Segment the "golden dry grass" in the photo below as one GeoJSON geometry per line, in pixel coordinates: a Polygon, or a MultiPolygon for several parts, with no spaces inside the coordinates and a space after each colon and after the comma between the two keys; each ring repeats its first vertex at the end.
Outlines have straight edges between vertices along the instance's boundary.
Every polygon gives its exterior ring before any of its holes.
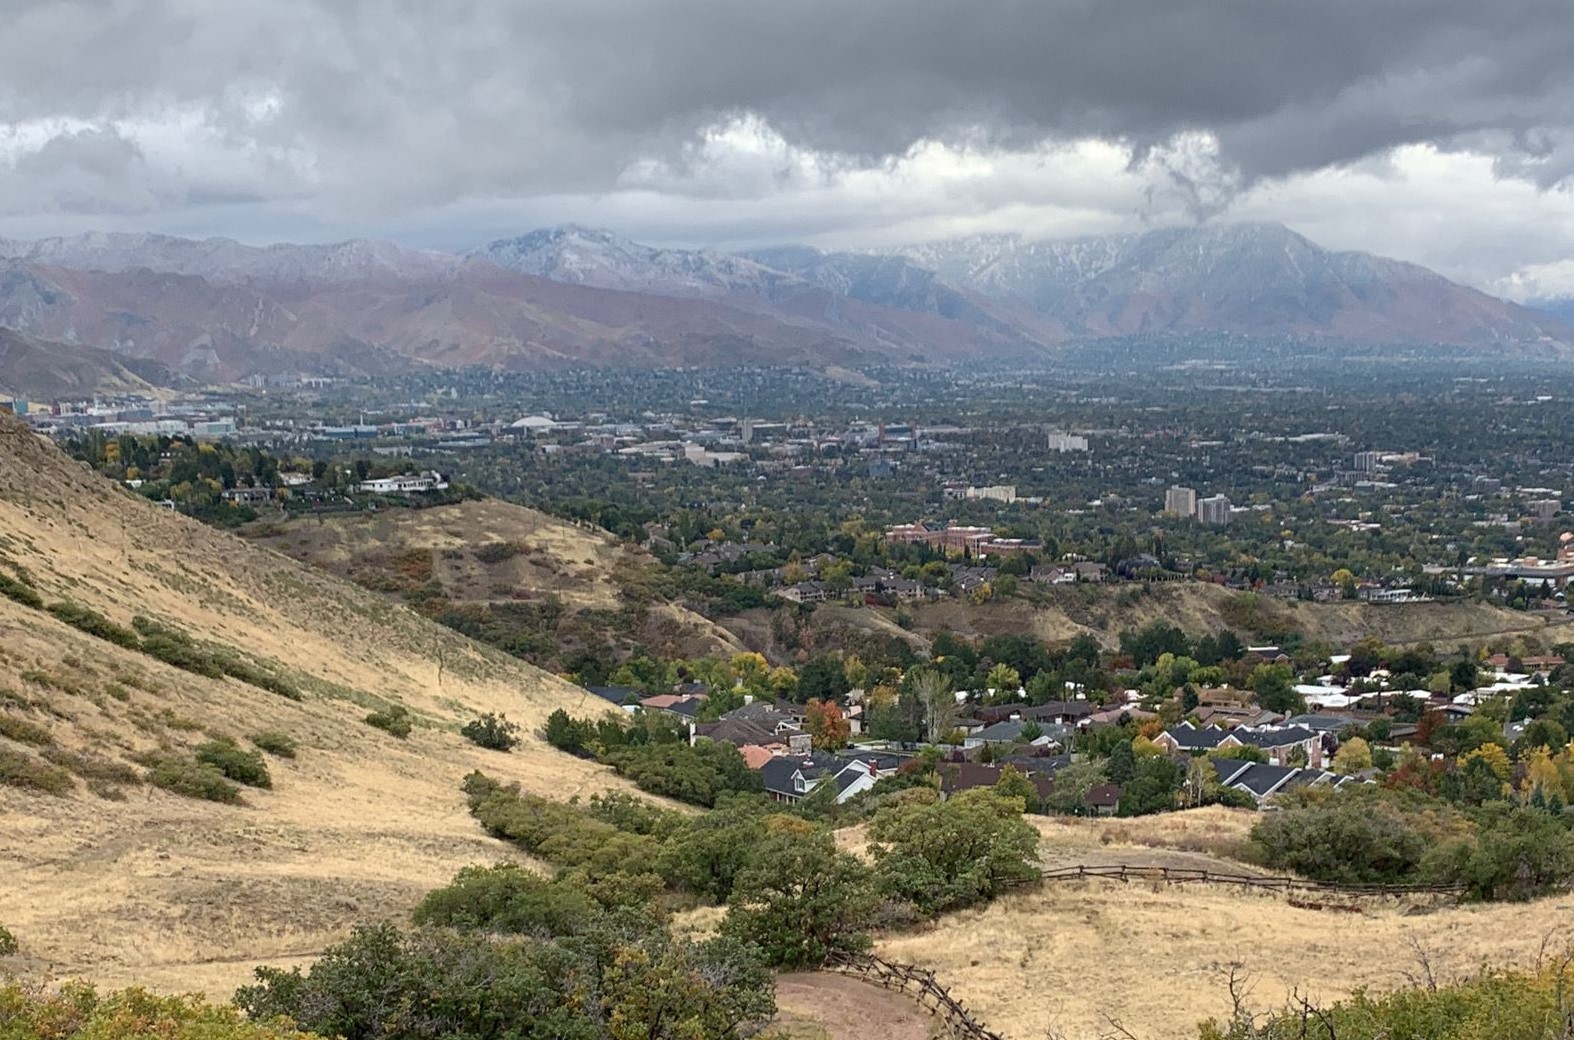
{"type": "Polygon", "coordinates": [[[1324,1002],[1345,996],[1359,986],[1391,990],[1420,973],[1413,942],[1426,952],[1440,977],[1457,977],[1486,965],[1530,964],[1544,948],[1557,950],[1574,939],[1574,896],[1526,904],[1459,907],[1412,916],[1394,906],[1354,914],[1294,907],[1279,895],[1197,886],[1150,886],[1092,882],[1055,885],[1002,898],[985,909],[947,916],[932,931],[884,939],[876,950],[887,958],[927,966],[990,1027],[1015,1040],[1059,1034],[1075,1038],[1107,1035],[1109,1015],[1144,1040],[1194,1037],[1197,1021],[1230,1012],[1225,972],[1234,963],[1253,979],[1252,1001],[1260,1006],[1282,1002],[1294,988],[1324,1002]]]}
{"type": "Polygon", "coordinates": [[[45,615],[0,598],[0,691],[10,691],[11,711],[49,727],[60,746],[116,762],[162,746],[178,752],[213,736],[243,737],[263,729],[284,730],[301,745],[295,761],[269,759],[275,790],[245,792],[245,807],[219,807],[136,785],[124,801],[106,801],[82,790],[62,799],[0,787],[0,918],[21,942],[23,973],[225,994],[259,962],[292,963],[341,938],[354,921],[403,916],[417,898],[467,864],[510,857],[507,847],[485,838],[467,814],[458,781],[477,767],[554,798],[590,793],[619,783],[603,768],[557,753],[532,736],[511,755],[482,751],[457,736],[458,725],[484,711],[503,711],[531,732],[559,705],[582,713],[600,706],[580,690],[511,658],[475,645],[367,592],[127,495],[36,442],[14,422],[0,421],[0,562],[24,566],[47,600],[70,598],[125,624],[139,612],[286,669],[308,692],[299,703],[232,680],[207,680],[83,634],[45,615]],[[369,704],[406,704],[419,722],[408,742],[364,725],[369,704]]]}

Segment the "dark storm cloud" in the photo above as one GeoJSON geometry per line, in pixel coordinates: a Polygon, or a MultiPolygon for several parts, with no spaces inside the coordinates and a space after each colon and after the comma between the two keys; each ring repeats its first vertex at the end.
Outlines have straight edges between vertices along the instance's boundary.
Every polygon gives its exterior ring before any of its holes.
{"type": "Polygon", "coordinates": [[[476,193],[604,190],[637,157],[679,159],[698,131],[732,117],[757,114],[795,145],[866,162],[900,154],[923,138],[1011,148],[1050,138],[1094,136],[1129,142],[1140,155],[1185,130],[1213,132],[1234,180],[1245,182],[1353,160],[1408,142],[1492,141],[1505,170],[1549,184],[1568,176],[1569,131],[1574,125],[1574,3],[1566,0],[861,0],[575,0],[547,3],[500,0],[30,0],[10,0],[17,11],[0,35],[0,123],[146,121],[194,113],[217,147],[297,154],[323,190],[400,203],[439,203],[476,193]]]}

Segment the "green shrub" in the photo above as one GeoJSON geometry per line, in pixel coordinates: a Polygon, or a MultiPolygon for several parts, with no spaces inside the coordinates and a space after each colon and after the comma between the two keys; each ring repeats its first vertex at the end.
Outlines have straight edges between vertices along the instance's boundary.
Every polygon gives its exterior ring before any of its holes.
{"type": "Polygon", "coordinates": [[[141,648],[144,652],[176,668],[211,678],[231,677],[243,682],[297,701],[303,699],[300,691],[293,683],[244,659],[227,647],[201,644],[182,631],[139,615],[133,618],[133,626],[142,637],[141,648]]]}
{"type": "Polygon", "coordinates": [[[142,637],[141,647],[144,652],[167,664],[182,670],[212,678],[221,678],[224,673],[218,662],[184,633],[139,615],[132,620],[133,626],[142,637]]]}
{"type": "Polygon", "coordinates": [[[215,768],[227,778],[247,786],[270,789],[273,785],[261,752],[243,750],[233,740],[210,740],[196,749],[195,757],[198,762],[215,768]]]}
{"type": "Polygon", "coordinates": [[[619,774],[627,777],[644,791],[707,807],[714,806],[722,792],[763,792],[763,781],[759,773],[749,768],[736,747],[730,744],[702,741],[691,748],[688,744],[651,744],[613,749],[603,757],[619,774]]]}
{"type": "Polygon", "coordinates": [[[400,739],[406,739],[411,733],[413,725],[407,708],[395,704],[384,710],[368,714],[363,721],[400,739]]]}
{"type": "Polygon", "coordinates": [[[473,743],[484,748],[506,752],[510,751],[519,743],[518,732],[520,727],[507,721],[505,716],[501,716],[491,713],[487,713],[463,726],[460,733],[473,743]]]}
{"type": "Polygon", "coordinates": [[[103,615],[87,607],[67,601],[50,604],[47,608],[48,612],[65,623],[86,633],[128,649],[140,649],[140,642],[137,633],[111,621],[103,615]]]}
{"type": "Polygon", "coordinates": [[[592,924],[600,912],[597,903],[581,887],[562,881],[546,879],[514,864],[502,864],[489,868],[475,866],[462,869],[449,885],[431,892],[416,906],[411,919],[418,925],[435,925],[470,931],[556,936],[577,935],[592,924]]]}
{"type": "Polygon", "coordinates": [[[246,1018],[232,1005],[212,1005],[192,996],[158,996],[136,988],[100,995],[87,983],[68,983],[56,991],[26,988],[14,982],[0,985],[0,1035],[9,1040],[194,1040],[318,1040],[276,1016],[246,1018]]]}
{"type": "Polygon", "coordinates": [[[322,1033],[366,1040],[414,1040],[418,1038],[508,1038],[512,1040],[585,1040],[592,1038],[731,1038],[751,1035],[774,1015],[773,980],[750,951],[724,939],[701,943],[677,940],[656,922],[630,915],[597,929],[586,939],[511,938],[432,929],[402,934],[390,925],[359,928],[305,970],[257,969],[257,984],[239,989],[234,1000],[254,1022],[286,1019],[322,1033]]]}
{"type": "Polygon", "coordinates": [[[524,551],[523,547],[517,543],[502,541],[485,543],[472,549],[473,557],[478,561],[485,564],[497,564],[520,554],[524,551]]]}
{"type": "Polygon", "coordinates": [[[1353,792],[1339,792],[1347,796],[1291,807],[1264,817],[1254,826],[1250,838],[1267,866],[1289,870],[1315,880],[1344,884],[1377,883],[1407,883],[1413,881],[1429,845],[1427,837],[1413,824],[1408,814],[1373,797],[1356,798],[1353,792]]]}
{"type": "Polygon", "coordinates": [[[141,774],[133,767],[122,762],[77,753],[58,746],[49,746],[40,751],[44,758],[88,781],[102,781],[118,784],[137,784],[141,782],[141,774]]]}
{"type": "Polygon", "coordinates": [[[297,754],[297,742],[288,735],[278,731],[260,731],[249,738],[254,745],[260,750],[277,757],[291,759],[295,758],[297,754]]]}
{"type": "Polygon", "coordinates": [[[1411,985],[1385,994],[1359,990],[1344,1001],[1321,1006],[1297,999],[1266,1013],[1243,1007],[1228,1021],[1209,1020],[1199,1026],[1199,1040],[1385,1040],[1392,1037],[1419,1040],[1559,1040],[1568,1035],[1569,994],[1574,974],[1565,958],[1552,958],[1552,964],[1532,972],[1485,970],[1475,977],[1424,985],[1411,985]]]}
{"type": "Polygon", "coordinates": [[[15,955],[18,952],[19,946],[14,936],[5,927],[0,927],[0,957],[6,957],[15,955]]]}
{"type": "Polygon", "coordinates": [[[966,791],[944,802],[890,806],[878,812],[869,826],[870,853],[874,857],[876,882],[884,895],[913,905],[921,914],[934,915],[992,899],[1010,885],[1029,882],[1039,875],[1034,861],[1039,833],[1023,820],[1018,802],[986,790],[966,791]]]}
{"type": "Polygon", "coordinates": [[[0,785],[35,791],[58,796],[69,794],[75,787],[74,780],[68,771],[41,761],[23,753],[0,750],[0,785]]]}
{"type": "Polygon", "coordinates": [[[229,804],[240,804],[240,788],[229,781],[221,771],[211,765],[174,758],[166,758],[155,765],[148,774],[148,781],[155,786],[181,796],[229,804]]]}
{"type": "Polygon", "coordinates": [[[0,736],[17,742],[42,746],[53,743],[53,737],[48,729],[0,710],[0,736]]]}
{"type": "Polygon", "coordinates": [[[33,609],[43,609],[45,603],[30,583],[20,576],[13,576],[0,570],[0,595],[33,609]]]}
{"type": "Polygon", "coordinates": [[[873,919],[875,902],[868,869],[855,856],[837,849],[834,838],[824,831],[805,835],[779,834],[762,841],[747,866],[736,876],[722,933],[756,946],[770,965],[791,968],[816,968],[833,954],[866,950],[870,940],[866,930],[873,919]]]}

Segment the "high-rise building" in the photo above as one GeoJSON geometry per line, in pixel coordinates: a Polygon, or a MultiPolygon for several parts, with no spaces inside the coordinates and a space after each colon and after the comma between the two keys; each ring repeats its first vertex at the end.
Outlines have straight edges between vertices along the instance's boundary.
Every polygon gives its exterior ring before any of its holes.
{"type": "Polygon", "coordinates": [[[1541,522],[1550,522],[1557,516],[1561,509],[1561,501],[1556,499],[1545,499],[1528,502],[1530,516],[1541,522]]]}
{"type": "Polygon", "coordinates": [[[1197,501],[1196,506],[1196,516],[1203,523],[1213,525],[1227,525],[1231,518],[1232,505],[1229,499],[1223,495],[1217,495],[1197,501]]]}
{"type": "Polygon", "coordinates": [[[1375,472],[1380,461],[1382,453],[1374,451],[1357,452],[1354,457],[1354,469],[1359,472],[1370,473],[1375,472]]]}
{"type": "Polygon", "coordinates": [[[1061,453],[1087,451],[1089,447],[1088,441],[1085,436],[1056,431],[1049,431],[1047,437],[1047,450],[1061,453]]]}
{"type": "Polygon", "coordinates": [[[1173,486],[1166,491],[1164,512],[1170,516],[1191,517],[1195,515],[1197,506],[1197,495],[1194,489],[1181,486],[1173,486]]]}

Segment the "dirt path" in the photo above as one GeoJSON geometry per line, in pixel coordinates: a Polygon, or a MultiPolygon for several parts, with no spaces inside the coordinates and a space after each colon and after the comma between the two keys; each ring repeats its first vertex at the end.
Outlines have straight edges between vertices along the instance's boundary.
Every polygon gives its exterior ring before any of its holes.
{"type": "Polygon", "coordinates": [[[934,1020],[912,1000],[898,993],[843,975],[831,973],[796,973],[778,976],[776,995],[779,1011],[776,1022],[790,1037],[818,1040],[929,1040],[936,1035],[934,1020]]]}

